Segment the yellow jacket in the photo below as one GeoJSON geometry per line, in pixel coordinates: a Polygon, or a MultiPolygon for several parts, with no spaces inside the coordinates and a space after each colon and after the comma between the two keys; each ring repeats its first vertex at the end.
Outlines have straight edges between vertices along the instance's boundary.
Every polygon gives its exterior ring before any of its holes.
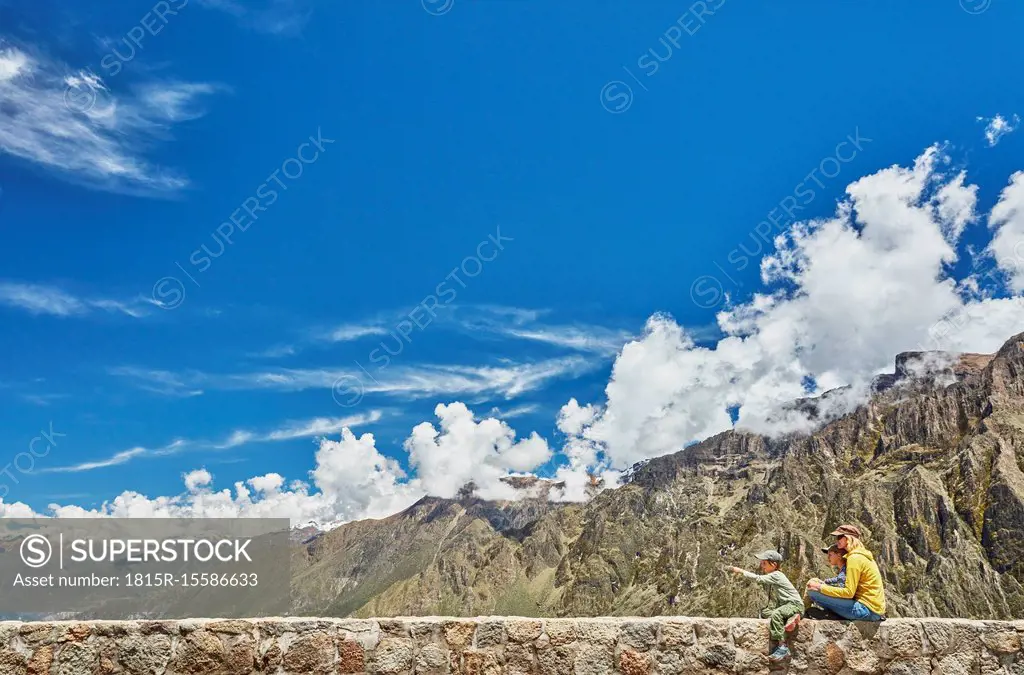
{"type": "Polygon", "coordinates": [[[846,574],[846,587],[840,587],[821,585],[820,592],[824,595],[837,598],[852,599],[860,602],[876,614],[884,616],[886,609],[882,577],[870,551],[862,546],[849,553],[845,557],[847,563],[846,574]]]}

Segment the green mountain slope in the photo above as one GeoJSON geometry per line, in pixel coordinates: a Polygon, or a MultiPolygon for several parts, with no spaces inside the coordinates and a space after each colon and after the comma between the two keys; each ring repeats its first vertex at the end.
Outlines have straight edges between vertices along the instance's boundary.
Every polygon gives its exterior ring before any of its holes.
{"type": "MultiPolygon", "coordinates": [[[[324,534],[295,552],[293,590],[296,613],[364,616],[449,614],[592,615],[747,615],[764,602],[756,588],[723,575],[721,564],[750,565],[752,552],[771,546],[787,554],[784,570],[800,587],[809,577],[827,574],[818,548],[839,521],[860,525],[885,577],[891,616],[1024,617],[1024,334],[1011,338],[995,355],[962,355],[941,374],[915,378],[910,372],[916,354],[899,355],[895,374],[879,377],[872,399],[851,413],[823,424],[815,434],[774,439],[731,431],[635,467],[625,485],[602,492],[587,504],[554,504],[537,498],[511,503],[425,498],[404,512],[382,520],[351,523],[324,534]]],[[[827,397],[794,403],[796,409],[825,416],[827,397]]]]}

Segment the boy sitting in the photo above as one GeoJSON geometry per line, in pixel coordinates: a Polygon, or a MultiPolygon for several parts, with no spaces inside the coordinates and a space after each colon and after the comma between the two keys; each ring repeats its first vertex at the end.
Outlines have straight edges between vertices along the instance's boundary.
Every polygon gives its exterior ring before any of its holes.
{"type": "MultiPolygon", "coordinates": [[[[821,584],[843,588],[846,584],[846,569],[845,552],[834,543],[830,546],[821,548],[822,552],[826,554],[829,565],[839,571],[836,575],[827,579],[819,580],[821,584]]],[[[813,619],[823,619],[840,620],[843,618],[829,610],[820,608],[812,603],[807,590],[804,591],[803,598],[805,610],[803,615],[813,619]]]]}
{"type": "Polygon", "coordinates": [[[797,626],[804,608],[804,604],[800,594],[781,570],[782,555],[774,550],[768,550],[756,555],[762,575],[758,575],[736,567],[729,568],[733,573],[753,579],[767,589],[769,603],[760,613],[761,618],[770,618],[769,629],[770,639],[778,645],[768,657],[774,662],[780,661],[790,656],[790,651],[784,643],[785,632],[793,631],[797,626]]]}

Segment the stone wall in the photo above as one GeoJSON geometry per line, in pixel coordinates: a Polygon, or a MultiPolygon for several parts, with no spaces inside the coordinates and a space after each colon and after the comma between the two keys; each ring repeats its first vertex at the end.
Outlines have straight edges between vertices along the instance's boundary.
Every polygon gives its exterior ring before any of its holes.
{"type": "MultiPolygon", "coordinates": [[[[654,618],[536,619],[497,617],[470,619],[423,617],[399,619],[289,619],[18,623],[0,621],[0,675],[35,675],[221,673],[461,673],[477,675],[532,673],[551,675],[618,673],[637,675],[649,673],[769,673],[767,622],[752,619],[654,618]]],[[[813,673],[996,674],[1024,675],[1024,656],[1021,652],[1024,621],[1007,622],[931,619],[892,619],[881,624],[804,621],[792,641],[793,659],[775,672],[813,673]]]]}

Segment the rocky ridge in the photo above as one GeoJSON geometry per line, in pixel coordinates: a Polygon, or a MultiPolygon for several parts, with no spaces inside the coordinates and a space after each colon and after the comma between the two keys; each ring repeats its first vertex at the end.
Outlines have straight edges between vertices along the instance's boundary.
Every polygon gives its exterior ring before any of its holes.
{"type": "Polygon", "coordinates": [[[774,546],[787,556],[783,570],[798,584],[827,573],[818,549],[835,523],[852,521],[861,527],[886,579],[890,615],[1001,618],[1024,617],[1024,336],[1011,337],[995,355],[900,354],[893,374],[877,378],[870,399],[852,412],[822,423],[814,434],[769,438],[732,430],[634,467],[625,486],[603,491],[587,504],[555,504],[541,498],[490,504],[467,495],[455,500],[427,498],[390,518],[345,524],[298,549],[293,557],[295,613],[363,616],[513,614],[535,616],[655,615],[750,616],[764,600],[750,586],[722,577],[721,564],[750,565],[753,551],[774,546]]]}

